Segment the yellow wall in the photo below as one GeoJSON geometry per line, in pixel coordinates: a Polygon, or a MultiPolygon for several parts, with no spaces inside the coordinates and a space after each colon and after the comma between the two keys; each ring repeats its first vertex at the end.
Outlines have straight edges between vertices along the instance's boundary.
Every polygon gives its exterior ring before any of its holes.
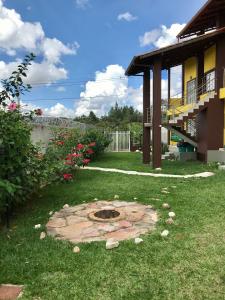
{"type": "Polygon", "coordinates": [[[225,99],[225,88],[221,88],[220,91],[219,98],[221,99],[225,99]]]}
{"type": "Polygon", "coordinates": [[[182,98],[173,98],[169,99],[170,108],[171,107],[178,107],[182,105],[182,98]]]}
{"type": "MultiPolygon", "coordinates": [[[[197,76],[197,61],[196,57],[192,57],[185,61],[184,68],[184,93],[186,96],[187,92],[187,82],[191,80],[196,78],[197,76]]],[[[186,99],[185,100],[186,102],[186,99]]]]}
{"type": "Polygon", "coordinates": [[[215,68],[216,66],[216,45],[215,45],[211,47],[206,50],[204,56],[204,72],[206,73],[215,68]]]}

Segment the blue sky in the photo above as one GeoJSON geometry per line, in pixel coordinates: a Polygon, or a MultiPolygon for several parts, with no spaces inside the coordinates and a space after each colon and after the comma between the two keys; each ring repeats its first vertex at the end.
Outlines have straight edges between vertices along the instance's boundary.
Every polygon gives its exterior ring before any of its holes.
{"type": "Polygon", "coordinates": [[[123,72],[134,55],[174,42],[175,35],[182,27],[205,2],[204,0],[157,0],[60,0],[0,0],[0,47],[1,51],[0,70],[1,77],[7,76],[16,64],[15,62],[31,51],[37,53],[37,58],[29,79],[35,84],[32,92],[25,96],[22,100],[36,106],[45,108],[45,114],[54,115],[71,116],[89,112],[93,110],[99,115],[106,113],[110,106],[117,101],[122,105],[131,104],[141,110],[141,79],[123,79],[123,72]],[[46,86],[36,84],[48,82],[54,84],[46,86]],[[100,72],[96,78],[96,71],[100,72]]]}

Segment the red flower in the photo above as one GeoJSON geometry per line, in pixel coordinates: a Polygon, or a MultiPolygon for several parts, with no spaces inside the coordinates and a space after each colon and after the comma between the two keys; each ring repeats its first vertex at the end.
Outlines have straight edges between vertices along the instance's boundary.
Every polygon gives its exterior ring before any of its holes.
{"type": "Polygon", "coordinates": [[[87,149],[86,153],[90,155],[94,153],[95,152],[91,149],[87,149]]]}
{"type": "Polygon", "coordinates": [[[61,146],[64,145],[64,141],[56,141],[56,144],[61,146]]]}
{"type": "Polygon", "coordinates": [[[84,165],[88,165],[89,164],[91,160],[89,159],[83,159],[83,161],[82,161],[84,165]]]}
{"type": "Polygon", "coordinates": [[[34,111],[37,116],[41,116],[43,113],[43,111],[39,108],[40,109],[35,109],[34,111]]]}
{"type": "Polygon", "coordinates": [[[88,145],[90,147],[95,147],[96,146],[96,142],[93,142],[88,145]]]}
{"type": "Polygon", "coordinates": [[[73,176],[72,174],[63,174],[64,181],[65,180],[67,181],[72,180],[73,176]]]}
{"type": "Polygon", "coordinates": [[[82,150],[84,147],[84,145],[79,143],[76,148],[78,150],[82,150]]]}
{"type": "Polygon", "coordinates": [[[68,154],[65,159],[67,160],[71,160],[72,159],[72,155],[70,154],[68,154]]]}

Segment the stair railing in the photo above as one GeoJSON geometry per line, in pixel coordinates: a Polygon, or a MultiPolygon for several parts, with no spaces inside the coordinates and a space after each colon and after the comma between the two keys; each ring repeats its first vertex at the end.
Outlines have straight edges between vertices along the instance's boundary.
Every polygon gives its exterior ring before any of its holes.
{"type": "MultiPolygon", "coordinates": [[[[170,98],[181,98],[181,99],[184,104],[184,100],[187,99],[188,94],[190,96],[190,99],[196,99],[196,101],[192,101],[186,105],[190,105],[190,108],[194,108],[199,99],[203,92],[204,91],[206,91],[206,87],[210,85],[212,83],[214,84],[214,88],[215,88],[217,79],[215,78],[207,80],[206,79],[205,81],[206,77],[205,75],[202,79],[203,84],[194,89],[190,92],[187,94],[186,92],[182,97],[177,97],[177,96],[182,94],[180,92],[172,97],[170,98]],[[194,97],[191,96],[193,95],[194,97]]],[[[174,105],[169,107],[170,108],[168,109],[172,111],[172,117],[173,119],[178,115],[185,113],[185,111],[183,111],[178,108],[180,106],[176,106],[174,105]]],[[[208,94],[213,91],[209,91],[205,93],[208,94]]]]}

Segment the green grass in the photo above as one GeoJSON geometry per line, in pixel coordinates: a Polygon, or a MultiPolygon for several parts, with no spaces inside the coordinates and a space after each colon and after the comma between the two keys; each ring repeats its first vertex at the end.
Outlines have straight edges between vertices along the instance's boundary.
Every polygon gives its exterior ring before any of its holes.
{"type": "MultiPolygon", "coordinates": [[[[153,170],[150,165],[146,165],[142,163],[142,153],[115,153],[109,152],[103,154],[99,159],[91,163],[90,166],[93,166],[107,168],[115,168],[119,169],[136,171],[147,172],[155,172],[160,173],[157,171],[153,170]]],[[[162,161],[162,169],[161,173],[178,174],[190,174],[202,172],[207,171],[215,171],[215,165],[209,165],[196,161],[189,161],[185,162],[175,161],[170,161],[164,160],[166,161],[162,161]]]]}
{"type": "MultiPolygon", "coordinates": [[[[186,180],[130,176],[119,174],[82,170],[77,172],[74,182],[67,184],[59,184],[46,188],[22,210],[15,213],[10,232],[2,231],[0,235],[0,283],[25,284],[25,291],[22,300],[28,299],[59,300],[63,299],[92,300],[159,300],[163,299],[180,300],[186,299],[201,300],[206,299],[219,300],[225,299],[225,224],[224,220],[225,202],[225,173],[219,172],[213,177],[202,179],[190,179],[186,180]],[[88,244],[80,244],[81,253],[77,254],[72,253],[73,245],[67,242],[58,241],[48,237],[43,240],[39,239],[40,231],[32,228],[37,223],[46,224],[51,210],[57,211],[66,203],[73,205],[90,201],[96,197],[100,199],[111,199],[115,194],[119,194],[121,199],[132,201],[135,196],[139,202],[154,205],[160,217],[155,233],[143,235],[144,243],[136,245],[131,241],[121,242],[119,248],[109,251],[105,251],[105,243],[101,242],[88,244]],[[165,225],[165,220],[168,212],[161,209],[161,204],[166,201],[170,203],[177,216],[175,225],[165,225]],[[166,239],[161,238],[160,231],[167,228],[171,233],[166,239]],[[171,193],[167,195],[161,193],[162,187],[167,187],[171,193]],[[171,185],[176,185],[177,189],[172,189],[171,185]]],[[[128,162],[124,161],[120,168],[125,168],[130,160],[128,156],[128,162]]]]}

